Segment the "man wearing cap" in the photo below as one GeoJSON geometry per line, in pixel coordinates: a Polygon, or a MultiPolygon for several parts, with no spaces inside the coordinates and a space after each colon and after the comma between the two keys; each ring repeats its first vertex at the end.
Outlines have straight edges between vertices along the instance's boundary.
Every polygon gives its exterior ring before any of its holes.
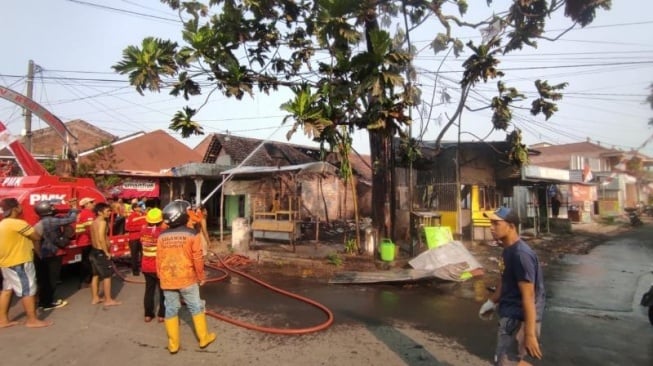
{"type": "Polygon", "coordinates": [[[89,228],[96,216],[93,210],[95,203],[95,199],[88,197],[84,197],[78,202],[81,209],[77,218],[77,223],[75,227],[76,235],[76,245],[82,247],[82,254],[80,274],[80,288],[85,283],[90,283],[92,276],[92,270],[89,258],[91,248],[90,241],[90,233],[89,228]]]}
{"type": "Polygon", "coordinates": [[[19,323],[9,320],[8,316],[12,292],[21,297],[26,316],[25,326],[32,328],[45,327],[52,325],[53,321],[44,321],[37,318],[35,297],[37,289],[35,267],[33,261],[33,253],[39,249],[34,243],[41,239],[40,235],[24,220],[19,218],[23,211],[21,206],[15,198],[5,198],[0,201],[0,207],[3,219],[0,223],[0,269],[3,277],[2,288],[0,292],[0,328],[10,327],[19,323]]]}
{"type": "Polygon", "coordinates": [[[542,354],[538,341],[545,301],[545,293],[542,270],[536,253],[519,237],[518,228],[520,221],[518,214],[510,208],[503,207],[493,212],[487,212],[483,215],[491,220],[491,233],[503,248],[500,264],[501,280],[494,295],[482,306],[479,315],[483,315],[492,311],[498,307],[499,322],[498,339],[495,357],[495,364],[500,366],[509,365],[530,365],[529,358],[542,359],[542,354]]]}

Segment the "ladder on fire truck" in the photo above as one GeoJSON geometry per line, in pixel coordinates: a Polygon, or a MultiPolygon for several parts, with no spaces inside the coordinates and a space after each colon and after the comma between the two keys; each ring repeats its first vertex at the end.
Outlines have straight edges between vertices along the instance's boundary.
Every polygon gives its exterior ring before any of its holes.
{"type": "MultiPolygon", "coordinates": [[[[75,159],[75,155],[70,148],[70,139],[77,140],[61,120],[35,101],[6,87],[0,86],[0,97],[30,111],[35,115],[44,121],[57,132],[64,142],[64,148],[63,155],[69,159],[74,163],[75,159]]],[[[11,135],[4,124],[0,120],[0,145],[6,145],[16,158],[16,161],[23,172],[25,176],[37,176],[50,175],[34,158],[28,150],[20,143],[19,139],[11,135]]],[[[14,165],[7,163],[2,163],[0,166],[0,178],[5,177],[10,175],[14,165]]]]}

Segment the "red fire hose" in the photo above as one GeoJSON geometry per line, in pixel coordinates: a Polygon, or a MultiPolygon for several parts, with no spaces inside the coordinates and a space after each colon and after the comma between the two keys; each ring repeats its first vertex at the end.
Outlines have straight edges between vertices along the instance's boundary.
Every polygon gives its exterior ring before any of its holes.
{"type": "MultiPolygon", "coordinates": [[[[270,290],[292,298],[315,307],[322,311],[327,317],[326,321],[315,326],[304,328],[292,328],[294,329],[265,327],[228,317],[211,310],[205,310],[206,315],[244,328],[272,334],[295,335],[306,334],[324,330],[331,326],[334,320],[333,313],[325,306],[315,301],[271,285],[231,266],[244,263],[241,256],[230,256],[223,258],[218,257],[218,262],[222,265],[220,266],[214,262],[204,265],[207,267],[222,272],[221,276],[207,278],[205,282],[217,282],[228,278],[228,273],[224,270],[237,274],[270,290]]],[[[142,284],[145,282],[126,278],[117,268],[112,262],[115,273],[125,282],[142,284]]]]}

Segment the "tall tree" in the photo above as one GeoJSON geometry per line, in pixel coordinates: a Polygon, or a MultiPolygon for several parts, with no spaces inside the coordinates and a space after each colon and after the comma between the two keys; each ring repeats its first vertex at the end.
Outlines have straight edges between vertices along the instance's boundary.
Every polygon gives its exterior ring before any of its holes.
{"type": "MultiPolygon", "coordinates": [[[[484,36],[481,41],[466,43],[471,55],[463,62],[464,73],[460,82],[462,90],[457,111],[442,129],[438,142],[463,111],[469,92],[477,83],[503,77],[498,61],[501,55],[527,47],[536,47],[538,39],[544,39],[546,21],[555,13],[562,12],[575,25],[585,26],[593,21],[597,8],[610,9],[611,0],[517,0],[508,2],[505,9],[494,9],[494,16],[472,23],[465,20],[469,6],[466,0],[222,0],[195,1],[161,0],[177,11],[183,23],[182,35],[185,44],[149,37],[140,46],[129,46],[123,52],[123,58],[114,67],[115,71],[128,75],[130,82],[141,95],[146,90],[158,92],[164,87],[170,87],[170,94],[187,99],[205,93],[204,103],[198,108],[186,107],[172,118],[170,128],[186,136],[203,133],[201,124],[193,118],[215,91],[237,99],[254,95],[255,90],[268,94],[282,87],[289,87],[295,96],[281,107],[295,120],[288,133],[288,138],[300,128],[309,136],[333,148],[348,143],[349,134],[343,134],[339,127],[344,126],[350,131],[364,129],[368,130],[373,168],[373,222],[384,230],[384,235],[392,235],[391,214],[394,210],[392,171],[394,160],[393,137],[411,138],[403,131],[411,122],[409,109],[420,103],[412,59],[416,51],[410,44],[410,34],[419,30],[433,35],[431,46],[436,53],[451,48],[457,57],[464,52],[465,44],[454,34],[454,29],[471,28],[482,29],[484,36]]],[[[511,102],[525,98],[518,91],[499,82],[498,95],[490,103],[494,113],[491,121],[496,129],[508,130],[511,119],[511,102]]],[[[551,85],[539,79],[534,85],[539,95],[532,103],[532,114],[544,114],[547,119],[556,111],[556,103],[565,84],[551,85]]],[[[511,155],[518,165],[525,162],[524,146],[520,145],[511,155]]],[[[486,4],[474,3],[474,7],[493,6],[493,0],[486,0],[486,4]]],[[[510,139],[521,145],[520,138],[510,139]]]]}

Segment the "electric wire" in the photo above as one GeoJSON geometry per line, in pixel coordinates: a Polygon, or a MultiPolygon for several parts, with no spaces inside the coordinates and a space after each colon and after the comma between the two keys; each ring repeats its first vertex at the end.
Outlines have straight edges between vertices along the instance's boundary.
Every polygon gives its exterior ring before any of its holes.
{"type": "Polygon", "coordinates": [[[119,13],[128,14],[126,15],[136,16],[144,18],[149,18],[157,20],[161,20],[169,22],[177,23],[181,23],[180,19],[169,18],[152,15],[113,7],[111,7],[104,5],[77,0],[66,0],[66,1],[80,5],[96,8],[107,10],[119,13]]]}

